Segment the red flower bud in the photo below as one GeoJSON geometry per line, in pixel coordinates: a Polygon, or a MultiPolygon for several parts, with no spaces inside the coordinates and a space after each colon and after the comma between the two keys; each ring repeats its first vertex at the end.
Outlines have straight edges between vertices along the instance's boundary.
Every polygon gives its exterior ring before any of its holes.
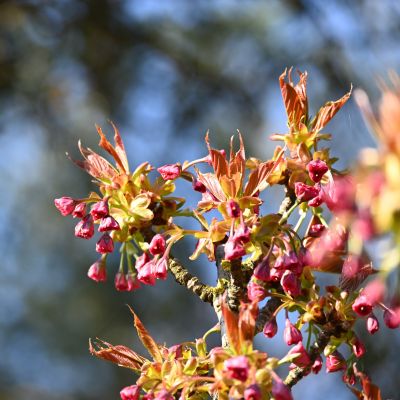
{"type": "Polygon", "coordinates": [[[228,378],[240,380],[240,381],[245,383],[248,378],[249,372],[249,366],[248,361],[246,356],[241,355],[234,357],[230,358],[224,361],[224,367],[228,374],[228,378]]]}
{"type": "Polygon", "coordinates": [[[277,270],[285,270],[286,267],[284,263],[284,257],[280,255],[276,258],[273,268],[277,270]]]}
{"type": "Polygon", "coordinates": [[[107,216],[109,213],[108,199],[106,200],[100,201],[93,205],[90,213],[93,217],[94,221],[96,221],[107,216]]]}
{"type": "Polygon", "coordinates": [[[259,280],[264,281],[270,281],[271,279],[270,274],[269,257],[265,257],[258,265],[255,269],[254,272],[254,277],[259,280]]]}
{"type": "Polygon", "coordinates": [[[235,201],[231,199],[226,204],[226,210],[228,215],[232,218],[236,218],[240,216],[241,212],[241,210],[239,204],[235,201]]]}
{"type": "Polygon", "coordinates": [[[87,207],[86,203],[79,203],[75,208],[73,212],[73,216],[78,218],[82,218],[85,216],[87,207]]]}
{"type": "Polygon", "coordinates": [[[310,186],[304,184],[304,183],[300,182],[296,182],[295,185],[295,189],[296,195],[299,201],[302,202],[310,200],[314,198],[319,195],[319,191],[317,188],[310,186]]]}
{"type": "Polygon", "coordinates": [[[310,177],[313,182],[318,183],[322,180],[323,176],[329,169],[325,162],[321,161],[318,157],[317,159],[310,162],[307,167],[310,177]]]}
{"type": "Polygon", "coordinates": [[[317,374],[321,371],[323,363],[322,357],[319,355],[315,361],[311,369],[311,370],[313,374],[317,374]]]}
{"type": "Polygon", "coordinates": [[[229,238],[229,239],[225,245],[225,260],[233,260],[246,255],[246,253],[241,243],[232,238],[229,238]]]}
{"type": "Polygon", "coordinates": [[[262,286],[252,281],[251,281],[248,287],[248,296],[251,301],[253,301],[258,298],[258,301],[261,301],[267,297],[268,291],[262,286]]]}
{"type": "Polygon", "coordinates": [[[289,387],[284,384],[282,380],[278,379],[280,380],[274,380],[273,382],[272,393],[275,400],[293,400],[293,396],[292,395],[289,387]]]}
{"type": "Polygon", "coordinates": [[[301,294],[302,292],[302,288],[301,283],[297,277],[290,271],[285,271],[281,279],[281,284],[285,292],[286,292],[292,296],[296,296],[301,294]]]}
{"type": "Polygon", "coordinates": [[[285,343],[289,346],[296,344],[302,341],[303,339],[302,335],[299,329],[294,326],[287,317],[286,322],[286,324],[283,335],[285,343]]]}
{"type": "Polygon", "coordinates": [[[325,244],[326,249],[330,251],[343,250],[344,250],[346,243],[337,233],[333,231],[329,231],[324,238],[325,244]]]}
{"type": "Polygon", "coordinates": [[[244,224],[240,224],[235,233],[233,237],[234,240],[239,241],[243,244],[249,243],[251,239],[250,236],[250,231],[249,227],[246,224],[242,223],[244,224]]]}
{"type": "Polygon", "coordinates": [[[283,265],[285,270],[289,270],[293,272],[297,277],[300,277],[302,273],[303,267],[297,255],[294,251],[290,251],[285,254],[285,255],[283,259],[283,265]]]}
{"type": "Polygon", "coordinates": [[[140,289],[141,287],[140,281],[138,280],[137,275],[134,271],[128,271],[127,275],[126,276],[128,288],[127,290],[130,291],[137,289],[140,289]]]}
{"type": "Polygon", "coordinates": [[[179,177],[181,172],[181,166],[176,164],[172,164],[174,165],[166,165],[157,169],[157,170],[162,176],[165,181],[172,180],[173,180],[179,177]]]}
{"type": "Polygon", "coordinates": [[[379,329],[379,323],[377,319],[373,313],[371,313],[368,318],[367,321],[367,328],[370,334],[372,335],[376,333],[379,329]]]}
{"type": "Polygon", "coordinates": [[[318,207],[322,205],[324,203],[325,199],[325,193],[321,187],[319,186],[321,185],[317,185],[314,187],[318,189],[318,195],[312,199],[308,202],[308,206],[313,207],[318,207]]]}
{"type": "MultiPolygon", "coordinates": [[[[209,156],[205,157],[205,161],[210,165],[212,166],[212,160],[211,155],[207,155],[209,156]]],[[[226,158],[226,153],[224,149],[218,151],[226,158]]]]}
{"type": "Polygon", "coordinates": [[[164,280],[167,278],[168,272],[168,262],[166,257],[162,257],[157,263],[155,267],[154,273],[155,277],[159,279],[164,280]]]}
{"type": "Polygon", "coordinates": [[[389,329],[395,329],[399,327],[400,325],[400,307],[397,307],[397,308],[393,310],[389,309],[385,310],[384,313],[383,318],[386,325],[389,329]]]}
{"type": "Polygon", "coordinates": [[[264,327],[263,332],[266,337],[271,338],[275,336],[278,330],[278,326],[276,321],[276,317],[274,316],[269,320],[267,321],[264,327]]]}
{"type": "Polygon", "coordinates": [[[313,262],[313,258],[312,254],[308,249],[303,246],[302,246],[299,251],[299,259],[302,265],[305,266],[311,266],[313,262]]]}
{"type": "Polygon", "coordinates": [[[377,278],[379,279],[375,279],[368,284],[365,288],[363,292],[363,295],[367,297],[372,303],[377,303],[382,302],[383,299],[386,291],[386,287],[384,282],[381,279],[377,278]]]}
{"type": "Polygon", "coordinates": [[[61,197],[63,198],[56,199],[54,200],[56,208],[60,211],[63,216],[66,216],[71,214],[74,210],[78,203],[75,199],[68,197],[61,197]]]}
{"type": "Polygon", "coordinates": [[[97,261],[89,268],[88,275],[90,278],[96,281],[101,281],[105,282],[107,278],[107,274],[105,262],[105,255],[102,255],[98,261],[97,261]]]}
{"type": "Polygon", "coordinates": [[[140,282],[154,286],[156,282],[156,279],[154,274],[152,270],[153,264],[153,259],[152,261],[143,266],[140,270],[137,277],[138,278],[140,282]]]}
{"type": "Polygon", "coordinates": [[[137,271],[141,271],[139,270],[145,265],[151,261],[151,258],[148,253],[143,253],[142,256],[141,256],[136,260],[136,264],[135,264],[137,271]]]}
{"type": "Polygon", "coordinates": [[[288,355],[300,354],[299,355],[299,356],[294,359],[293,363],[300,367],[304,367],[307,366],[310,362],[309,354],[308,353],[304,348],[302,342],[300,342],[294,346],[288,353],[288,355]]]}
{"type": "Polygon", "coordinates": [[[141,389],[140,386],[136,385],[131,385],[133,386],[125,387],[120,393],[122,400],[139,400],[140,393],[141,389]]]}
{"type": "Polygon", "coordinates": [[[339,364],[345,360],[341,353],[336,350],[332,354],[327,357],[326,364],[326,372],[328,373],[335,372],[341,370],[346,370],[347,368],[346,364],[340,365],[339,364]]]}
{"type": "Polygon", "coordinates": [[[94,226],[93,222],[92,217],[89,213],[76,225],[75,230],[75,236],[87,239],[93,238],[92,237],[94,233],[94,226]]]}
{"type": "Polygon", "coordinates": [[[154,236],[149,245],[149,250],[150,252],[153,256],[161,254],[164,254],[166,246],[166,244],[165,240],[163,236],[159,234],[158,234],[154,236]]]}
{"type": "Polygon", "coordinates": [[[258,216],[259,216],[260,210],[259,205],[255,205],[253,208],[253,213],[257,215],[258,216]]]}
{"type": "Polygon", "coordinates": [[[285,272],[285,270],[281,269],[272,268],[270,271],[270,276],[272,281],[276,282],[281,280],[283,275],[285,272]]]}
{"type": "Polygon", "coordinates": [[[194,190],[201,193],[205,193],[207,189],[206,188],[204,184],[197,179],[198,178],[193,177],[192,182],[192,186],[194,190]]]}
{"type": "Polygon", "coordinates": [[[118,223],[112,216],[108,215],[106,217],[102,218],[99,228],[99,232],[103,232],[116,230],[121,231],[121,229],[118,223]]]}
{"type": "Polygon", "coordinates": [[[365,353],[365,348],[361,340],[358,338],[356,342],[354,343],[352,347],[353,347],[353,351],[356,356],[359,357],[363,356],[365,353]]]}
{"type": "Polygon", "coordinates": [[[373,304],[366,296],[362,295],[357,298],[352,306],[353,311],[355,311],[358,315],[362,317],[366,317],[368,315],[372,312],[374,306],[373,304]]]}
{"type": "Polygon", "coordinates": [[[119,270],[116,275],[115,278],[115,285],[116,289],[120,291],[124,291],[128,290],[128,284],[126,280],[126,277],[123,271],[121,270],[119,270]]]}
{"type": "Polygon", "coordinates": [[[347,370],[342,374],[342,381],[345,383],[349,383],[351,385],[355,385],[356,383],[356,379],[354,373],[351,373],[350,378],[348,377],[347,370]]]}
{"type": "Polygon", "coordinates": [[[326,228],[324,225],[320,224],[315,224],[310,227],[308,234],[311,237],[319,237],[324,236],[327,232],[326,228]]]}
{"type": "Polygon", "coordinates": [[[101,253],[102,254],[108,253],[112,253],[113,251],[114,246],[113,241],[111,237],[108,233],[104,233],[96,245],[96,251],[101,253]]]}
{"type": "Polygon", "coordinates": [[[244,399],[247,400],[260,400],[262,395],[262,393],[260,387],[256,384],[252,384],[245,389],[244,394],[244,399]]]}

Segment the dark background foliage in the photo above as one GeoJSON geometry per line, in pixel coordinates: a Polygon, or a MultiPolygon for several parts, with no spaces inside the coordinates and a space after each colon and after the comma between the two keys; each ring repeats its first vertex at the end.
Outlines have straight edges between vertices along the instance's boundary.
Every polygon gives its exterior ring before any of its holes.
{"type": "MultiPolygon", "coordinates": [[[[388,67],[399,71],[400,6],[397,1],[351,0],[272,0],[268,1],[103,0],[1,1],[0,6],[0,168],[2,179],[0,218],[1,277],[0,282],[0,399],[45,399],[64,400],[117,399],[120,388],[134,383],[135,377],[130,372],[89,355],[87,339],[99,337],[113,344],[125,344],[146,357],[146,352],[136,337],[133,319],[125,303],[129,303],[156,340],[169,346],[199,337],[217,322],[213,310],[171,279],[132,293],[118,293],[112,284],[118,263],[117,253],[108,259],[109,282],[98,285],[86,277],[87,268],[98,258],[94,240],[87,242],[75,237],[73,217],[62,218],[52,199],[64,196],[80,198],[95,188],[89,177],[66,158],[65,150],[78,159],[77,140],[96,151],[99,138],[93,125],[97,123],[111,139],[110,119],[117,125],[124,139],[131,166],[147,161],[156,167],[206,155],[205,134],[209,128],[213,147],[228,149],[229,138],[239,129],[243,134],[247,154],[265,160],[271,157],[275,144],[267,139],[272,133],[286,133],[285,116],[277,78],[289,66],[309,71],[308,88],[311,113],[315,115],[320,106],[347,93],[351,85],[364,88],[373,100],[380,98],[374,76],[385,76],[388,67]]],[[[369,348],[364,364],[383,391],[383,398],[396,398],[400,333],[383,328],[374,337],[369,336],[361,322],[357,331],[369,348]]],[[[360,146],[374,146],[354,104],[350,100],[324,131],[332,134],[331,154],[341,158],[337,165],[342,169],[354,160],[360,146]]],[[[338,374],[310,376],[294,388],[294,398],[320,399],[353,398],[338,374]]],[[[189,258],[195,243],[188,241],[175,251],[191,272],[208,284],[215,285],[215,267],[203,256],[189,265],[189,258]]],[[[273,356],[282,357],[288,350],[281,337],[283,327],[281,319],[278,337],[270,340],[257,336],[257,347],[273,356]]],[[[264,191],[262,213],[275,212],[283,196],[281,188],[264,191]]],[[[199,199],[183,181],[176,192],[188,197],[188,205],[195,205],[199,199]]],[[[335,284],[337,276],[322,277],[321,287],[329,279],[335,284]]],[[[218,334],[208,340],[210,346],[218,345],[218,334]]]]}

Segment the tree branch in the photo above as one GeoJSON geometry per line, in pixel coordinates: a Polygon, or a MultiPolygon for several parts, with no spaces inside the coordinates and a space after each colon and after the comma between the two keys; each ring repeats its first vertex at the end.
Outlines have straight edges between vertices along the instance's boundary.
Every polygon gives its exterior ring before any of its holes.
{"type": "Polygon", "coordinates": [[[169,268],[174,276],[176,281],[181,285],[185,286],[194,293],[199,296],[202,301],[207,302],[213,304],[214,292],[212,288],[201,283],[197,277],[193,277],[183,266],[179,260],[175,258],[169,260],[169,268]]]}
{"type": "Polygon", "coordinates": [[[285,182],[285,198],[281,204],[278,214],[282,215],[290,209],[294,204],[297,198],[294,188],[293,190],[289,185],[289,176],[287,176],[285,182]]]}

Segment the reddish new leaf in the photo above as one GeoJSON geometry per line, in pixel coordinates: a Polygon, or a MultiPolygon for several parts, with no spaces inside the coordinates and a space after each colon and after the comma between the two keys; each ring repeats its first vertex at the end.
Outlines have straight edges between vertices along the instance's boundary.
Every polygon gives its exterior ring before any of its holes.
{"type": "Polygon", "coordinates": [[[220,300],[220,305],[222,313],[226,328],[229,344],[232,350],[236,351],[236,354],[240,354],[241,348],[241,343],[238,326],[239,320],[237,315],[230,310],[226,302],[227,298],[227,294],[225,292],[225,296],[220,296],[219,302],[220,300]]]}
{"type": "Polygon", "coordinates": [[[350,92],[337,101],[335,102],[329,102],[324,105],[318,112],[313,122],[312,127],[312,131],[318,132],[323,129],[324,126],[329,122],[345,103],[351,95],[352,89],[352,85],[350,91],[350,92]]]}
{"type": "Polygon", "coordinates": [[[370,274],[378,272],[372,269],[372,267],[368,259],[364,256],[360,257],[352,255],[348,255],[343,265],[342,273],[339,280],[339,286],[343,291],[347,291],[351,292],[357,289],[357,288],[370,274]]]}
{"type": "Polygon", "coordinates": [[[240,340],[243,344],[246,341],[252,342],[254,336],[255,328],[255,323],[257,315],[258,307],[258,301],[253,301],[253,302],[245,306],[243,304],[240,310],[239,323],[239,330],[240,340]]]}
{"type": "Polygon", "coordinates": [[[79,167],[88,173],[92,176],[98,179],[105,178],[107,178],[101,172],[87,161],[78,161],[74,159],[67,153],[66,153],[70,160],[76,164],[79,167]]]}
{"type": "Polygon", "coordinates": [[[146,330],[137,316],[129,306],[128,306],[132,313],[133,313],[135,320],[135,325],[137,329],[139,338],[147,349],[154,360],[162,363],[163,359],[159,350],[159,346],[158,345],[150,335],[147,330],[146,330]]]}
{"type": "Polygon", "coordinates": [[[110,121],[114,129],[115,133],[114,139],[115,143],[115,150],[119,156],[122,163],[124,167],[126,172],[129,173],[129,167],[127,158],[122,139],[119,132],[116,127],[113,123],[114,122],[110,121]]]}
{"type": "Polygon", "coordinates": [[[126,171],[122,162],[117,152],[113,146],[108,142],[106,138],[102,132],[101,128],[99,128],[96,124],[96,128],[101,138],[99,145],[101,147],[107,151],[115,160],[117,164],[118,169],[121,173],[125,173],[128,171],[126,171]]]}
{"type": "Polygon", "coordinates": [[[148,360],[140,356],[127,347],[118,345],[119,346],[114,346],[100,339],[99,340],[103,343],[109,348],[103,348],[97,343],[96,343],[100,350],[98,351],[94,350],[92,346],[90,339],[89,342],[89,348],[90,352],[98,357],[117,364],[123,367],[132,369],[138,371],[140,371],[143,364],[148,361],[148,360]]]}
{"type": "Polygon", "coordinates": [[[232,135],[231,142],[231,149],[229,167],[229,171],[231,178],[235,173],[240,173],[241,177],[240,182],[240,186],[238,187],[242,188],[243,187],[243,183],[246,165],[245,152],[243,141],[240,132],[238,131],[239,132],[240,144],[240,150],[234,156],[233,147],[233,137],[232,135]]]}
{"type": "Polygon", "coordinates": [[[225,201],[227,200],[225,195],[222,189],[219,181],[215,175],[210,173],[202,174],[201,173],[196,167],[195,169],[198,175],[198,180],[203,183],[206,187],[217,199],[221,201],[225,201]]]}
{"type": "MultiPolygon", "coordinates": [[[[356,364],[353,365],[355,375],[358,376],[363,387],[364,397],[363,395],[363,400],[381,400],[381,396],[379,387],[370,382],[367,378],[366,375],[361,372],[360,373],[357,369],[356,364]]],[[[353,393],[357,395],[354,391],[353,393]]]]}
{"type": "Polygon", "coordinates": [[[250,175],[245,191],[245,196],[252,196],[258,189],[266,180],[270,174],[274,169],[275,165],[277,165],[277,162],[271,161],[267,161],[266,163],[262,163],[256,168],[253,171],[250,175]]]}

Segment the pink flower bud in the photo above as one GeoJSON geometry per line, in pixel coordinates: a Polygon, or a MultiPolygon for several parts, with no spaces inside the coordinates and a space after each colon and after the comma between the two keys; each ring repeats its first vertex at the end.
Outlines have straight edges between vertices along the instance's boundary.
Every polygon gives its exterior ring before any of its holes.
{"type": "Polygon", "coordinates": [[[340,365],[339,366],[340,363],[345,361],[345,360],[341,353],[336,350],[332,354],[327,357],[326,364],[326,372],[329,373],[347,369],[347,368],[346,364],[340,365]]]}
{"type": "Polygon", "coordinates": [[[313,257],[311,252],[303,246],[302,246],[299,251],[299,259],[302,265],[305,266],[311,266],[313,262],[313,257]]]}
{"type": "Polygon", "coordinates": [[[173,397],[169,391],[165,389],[161,389],[157,394],[155,398],[155,400],[169,400],[173,399],[173,397]]]}
{"type": "Polygon", "coordinates": [[[300,342],[294,346],[288,353],[288,355],[300,354],[299,355],[299,356],[294,359],[293,363],[300,367],[304,367],[307,366],[310,362],[309,354],[308,353],[304,348],[302,342],[300,342]]]}
{"type": "Polygon", "coordinates": [[[85,216],[87,207],[86,203],[79,203],[75,208],[73,212],[73,216],[78,218],[82,218],[85,216]]]}
{"type": "Polygon", "coordinates": [[[240,380],[242,382],[246,382],[248,378],[249,372],[249,366],[248,362],[247,357],[243,356],[244,355],[240,355],[235,357],[230,358],[224,361],[224,367],[227,372],[228,378],[240,380]]]}
{"type": "Polygon", "coordinates": [[[258,298],[258,301],[261,301],[267,297],[268,293],[267,289],[257,283],[253,282],[252,280],[248,286],[248,296],[251,301],[253,301],[258,298]]]}
{"type": "Polygon", "coordinates": [[[330,251],[343,250],[344,250],[346,243],[337,233],[333,231],[329,231],[325,237],[324,240],[326,249],[330,251]]]}
{"type": "Polygon", "coordinates": [[[162,257],[157,263],[155,267],[154,273],[155,277],[159,279],[164,280],[167,278],[168,272],[168,262],[166,257],[162,257]]]}
{"type": "Polygon", "coordinates": [[[128,290],[128,284],[126,280],[126,277],[123,271],[121,270],[119,270],[116,275],[115,278],[115,285],[116,289],[120,291],[124,291],[128,290]]]}
{"type": "Polygon", "coordinates": [[[125,387],[120,393],[120,395],[122,400],[139,400],[140,393],[141,389],[140,386],[136,385],[131,385],[133,386],[125,387]]]}
{"type": "Polygon", "coordinates": [[[302,273],[303,267],[297,255],[294,251],[289,251],[284,255],[283,262],[284,269],[292,271],[296,276],[300,277],[302,273]]]}
{"type": "Polygon", "coordinates": [[[238,203],[232,199],[226,203],[226,210],[228,215],[232,218],[237,218],[240,216],[241,212],[241,211],[240,207],[238,203]]]}
{"type": "Polygon", "coordinates": [[[140,270],[137,277],[139,281],[145,284],[150,284],[148,285],[154,286],[156,282],[156,279],[154,274],[152,270],[153,264],[153,259],[152,261],[143,266],[140,270]]]}
{"type": "Polygon", "coordinates": [[[311,369],[311,370],[313,374],[317,374],[321,371],[323,363],[322,357],[319,354],[313,365],[311,369]]]}
{"type": "Polygon", "coordinates": [[[373,304],[366,296],[362,295],[357,298],[352,306],[353,311],[357,313],[360,317],[365,317],[371,313],[373,309],[374,305],[373,304]]]}
{"type": "Polygon", "coordinates": [[[172,180],[173,180],[179,177],[181,172],[181,166],[176,164],[171,164],[173,165],[166,165],[157,169],[157,170],[162,176],[165,181],[172,180]]]}
{"type": "Polygon", "coordinates": [[[271,279],[270,274],[269,257],[265,257],[258,265],[255,269],[254,272],[254,277],[259,280],[262,281],[270,281],[271,279]]]}
{"type": "Polygon", "coordinates": [[[356,187],[355,180],[348,176],[346,176],[335,180],[334,183],[331,182],[326,186],[325,191],[326,196],[325,198],[325,202],[329,210],[335,213],[335,212],[346,211],[346,210],[353,211],[355,210],[355,201],[356,187]]]}
{"type": "Polygon", "coordinates": [[[301,295],[302,291],[302,288],[301,283],[297,277],[290,271],[285,271],[281,279],[281,284],[285,292],[286,292],[292,296],[294,296],[301,295]]]}
{"type": "Polygon", "coordinates": [[[154,236],[149,245],[149,250],[152,255],[155,256],[155,255],[164,254],[166,247],[166,243],[164,237],[160,234],[158,234],[154,236]]]}
{"type": "Polygon", "coordinates": [[[182,351],[182,344],[178,345],[175,345],[171,347],[168,349],[168,353],[169,355],[175,352],[175,356],[174,359],[178,359],[182,357],[183,352],[182,351]]]}
{"type": "Polygon", "coordinates": [[[272,268],[270,271],[271,282],[272,281],[277,282],[281,280],[283,275],[285,272],[285,270],[281,269],[272,268]]]}
{"type": "Polygon", "coordinates": [[[251,239],[250,236],[251,233],[249,228],[246,224],[242,223],[244,224],[240,224],[235,233],[233,237],[234,240],[239,241],[243,244],[249,243],[251,239]]]}
{"type": "Polygon", "coordinates": [[[105,255],[102,255],[98,261],[97,261],[89,268],[88,275],[90,278],[96,281],[100,281],[105,282],[107,278],[107,274],[105,262],[105,255]]]}
{"type": "Polygon", "coordinates": [[[193,177],[192,182],[192,186],[194,190],[201,193],[205,193],[207,189],[206,188],[204,184],[197,179],[198,178],[193,177]]]}
{"type": "Polygon", "coordinates": [[[367,321],[367,328],[370,334],[372,335],[376,333],[379,329],[379,323],[377,319],[373,313],[371,313],[368,318],[367,321]]]}
{"type": "Polygon", "coordinates": [[[68,197],[61,197],[63,198],[56,199],[54,200],[56,208],[60,211],[63,216],[66,216],[71,214],[74,210],[78,203],[75,199],[68,197]]]}
{"type": "Polygon", "coordinates": [[[107,216],[109,213],[108,199],[106,200],[100,201],[93,205],[90,213],[93,217],[94,221],[96,221],[107,216]]]}
{"type": "Polygon", "coordinates": [[[278,379],[280,380],[274,380],[273,382],[272,393],[275,400],[293,400],[293,396],[292,395],[289,387],[284,384],[282,380],[278,379]]]}
{"type": "Polygon", "coordinates": [[[363,292],[363,295],[367,297],[372,303],[377,303],[382,302],[383,299],[386,291],[386,287],[384,282],[381,279],[377,278],[379,279],[375,279],[368,284],[365,288],[363,292]]]}
{"type": "Polygon", "coordinates": [[[319,185],[314,186],[319,190],[318,195],[312,199],[308,202],[308,206],[313,207],[319,207],[324,203],[325,199],[325,193],[321,187],[319,185]]]}
{"type": "Polygon", "coordinates": [[[307,201],[312,199],[319,195],[319,191],[317,188],[310,186],[304,184],[304,183],[300,182],[296,182],[295,185],[295,192],[298,199],[301,202],[307,201]]]}
{"type": "Polygon", "coordinates": [[[294,326],[287,317],[283,336],[284,338],[285,343],[289,346],[296,344],[302,341],[303,339],[302,335],[299,329],[294,326]]]}
{"type": "Polygon", "coordinates": [[[141,287],[140,281],[138,280],[137,275],[134,271],[128,271],[127,275],[126,276],[128,288],[127,290],[130,291],[137,289],[140,289],[141,287]]]}
{"type": "MultiPolygon", "coordinates": [[[[212,160],[211,155],[207,155],[209,156],[205,157],[205,161],[210,165],[212,166],[212,160]]],[[[218,151],[226,158],[226,153],[224,149],[218,151]]]]}
{"type": "Polygon", "coordinates": [[[108,215],[106,217],[102,218],[99,228],[99,232],[103,232],[116,230],[121,231],[121,229],[118,223],[112,216],[108,215]]]}
{"type": "Polygon", "coordinates": [[[253,213],[257,215],[258,217],[260,213],[260,210],[259,205],[255,205],[253,208],[253,213]]]}
{"type": "Polygon", "coordinates": [[[318,157],[317,159],[310,162],[307,167],[310,177],[313,182],[318,183],[322,180],[323,176],[329,169],[325,162],[321,161],[318,157]]]}
{"type": "Polygon", "coordinates": [[[104,233],[96,245],[96,251],[101,253],[102,254],[108,253],[112,253],[113,251],[114,246],[113,241],[111,237],[108,233],[104,233]]]}
{"type": "Polygon", "coordinates": [[[324,236],[327,232],[326,228],[324,225],[320,224],[315,224],[310,227],[308,234],[311,237],[320,237],[324,236]]]}
{"type": "Polygon", "coordinates": [[[139,270],[145,265],[151,261],[151,258],[148,253],[143,253],[142,256],[141,256],[136,260],[136,264],[135,264],[137,271],[141,271],[139,270]]]}
{"type": "Polygon", "coordinates": [[[225,260],[233,260],[246,255],[246,251],[244,250],[243,246],[240,242],[230,238],[229,239],[225,245],[225,260]]]}
{"type": "Polygon", "coordinates": [[[263,332],[266,337],[271,338],[275,336],[278,330],[278,326],[276,321],[276,317],[274,316],[269,320],[267,321],[264,327],[263,332]]]}
{"type": "Polygon", "coordinates": [[[262,395],[262,393],[260,387],[256,384],[252,384],[245,389],[244,394],[244,399],[247,400],[260,400],[262,395]]]}
{"type": "Polygon", "coordinates": [[[399,327],[400,325],[400,307],[397,307],[397,308],[393,310],[389,309],[384,311],[384,313],[383,318],[386,325],[389,329],[395,329],[399,327]]]}
{"type": "Polygon", "coordinates": [[[356,342],[352,346],[354,354],[358,357],[360,357],[364,355],[365,353],[365,348],[361,340],[358,338],[356,342]]]}
{"type": "Polygon", "coordinates": [[[342,380],[344,383],[348,383],[347,382],[351,385],[355,385],[356,383],[356,379],[354,373],[351,374],[349,379],[349,376],[348,378],[347,369],[342,375],[342,380]]]}
{"type": "Polygon", "coordinates": [[[280,255],[276,258],[273,268],[277,270],[285,270],[286,266],[284,262],[284,257],[280,255]]]}
{"type": "Polygon", "coordinates": [[[94,233],[94,226],[93,222],[92,217],[89,213],[76,225],[75,230],[75,236],[87,239],[93,238],[92,237],[94,233]]]}

